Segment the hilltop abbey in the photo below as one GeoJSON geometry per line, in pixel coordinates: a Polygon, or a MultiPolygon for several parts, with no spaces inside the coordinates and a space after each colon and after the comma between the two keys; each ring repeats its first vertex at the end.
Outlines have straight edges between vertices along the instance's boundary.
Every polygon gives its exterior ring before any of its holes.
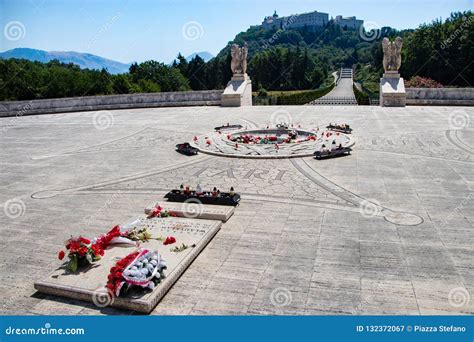
{"type": "Polygon", "coordinates": [[[269,29],[276,28],[303,28],[305,27],[310,30],[314,30],[318,27],[323,27],[330,21],[332,21],[338,25],[346,29],[351,29],[358,30],[363,24],[363,20],[358,19],[354,16],[345,18],[340,15],[330,19],[328,14],[316,11],[312,12],[292,15],[285,17],[279,17],[275,10],[274,15],[265,17],[261,25],[265,28],[269,29]]]}

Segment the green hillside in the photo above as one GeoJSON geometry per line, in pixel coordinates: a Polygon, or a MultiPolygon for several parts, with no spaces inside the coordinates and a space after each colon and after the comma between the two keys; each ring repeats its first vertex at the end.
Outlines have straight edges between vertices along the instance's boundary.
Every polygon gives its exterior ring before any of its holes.
{"type": "Polygon", "coordinates": [[[196,90],[224,88],[230,77],[230,46],[234,43],[241,45],[247,43],[249,48],[248,65],[248,74],[252,79],[254,91],[286,91],[315,89],[327,86],[327,81],[331,79],[330,73],[342,67],[356,67],[355,79],[367,93],[374,95],[378,90],[379,79],[383,73],[381,40],[385,37],[392,39],[397,36],[404,37],[401,74],[407,81],[417,75],[445,86],[470,86],[469,82],[474,78],[473,56],[474,17],[471,11],[454,13],[445,21],[436,20],[429,24],[423,24],[415,30],[398,30],[388,27],[383,27],[369,32],[346,29],[332,23],[314,32],[306,28],[298,29],[265,29],[258,25],[240,33],[221,50],[217,56],[206,63],[199,58],[187,62],[181,55],[175,65],[189,79],[191,88],[196,90]]]}

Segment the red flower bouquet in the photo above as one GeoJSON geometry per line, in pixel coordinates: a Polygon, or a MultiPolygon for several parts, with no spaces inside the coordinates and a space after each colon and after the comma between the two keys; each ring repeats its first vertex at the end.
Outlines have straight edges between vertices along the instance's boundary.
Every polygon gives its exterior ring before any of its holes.
{"type": "Polygon", "coordinates": [[[173,216],[171,217],[176,217],[176,215],[174,212],[164,209],[159,205],[157,205],[151,210],[145,210],[145,213],[148,214],[148,218],[159,217],[168,217],[173,216]]]}
{"type": "Polygon", "coordinates": [[[134,227],[130,229],[123,229],[126,227],[121,227],[117,225],[111,229],[108,233],[102,235],[95,239],[94,239],[93,243],[99,246],[105,250],[109,245],[116,244],[121,244],[136,245],[136,241],[147,241],[152,239],[151,233],[147,227],[134,227]]]}
{"type": "MultiPolygon", "coordinates": [[[[136,241],[147,241],[152,238],[148,228],[133,228],[126,230],[122,230],[120,226],[117,225],[111,229],[108,233],[103,234],[91,241],[81,236],[76,238],[71,237],[66,243],[66,249],[68,250],[67,254],[70,260],[68,266],[71,271],[74,272],[81,266],[97,261],[104,255],[104,251],[109,245],[116,244],[126,244],[137,245],[136,241]]],[[[66,252],[61,250],[58,254],[59,260],[63,260],[66,255],[66,252]]],[[[172,215],[167,211],[162,213],[162,215],[172,215]]]]}
{"type": "Polygon", "coordinates": [[[107,247],[112,241],[115,238],[122,236],[122,234],[120,230],[120,226],[117,225],[112,228],[109,232],[100,236],[94,240],[95,244],[99,246],[103,249],[106,249],[107,247]]]}
{"type": "MultiPolygon", "coordinates": [[[[100,257],[104,255],[104,252],[100,245],[95,244],[91,244],[90,240],[87,239],[80,236],[76,238],[71,237],[66,243],[67,254],[69,258],[68,269],[73,272],[77,270],[79,266],[86,265],[94,262],[100,260],[100,257]]],[[[61,250],[58,254],[58,258],[61,260],[65,257],[66,253],[61,250]]]]}

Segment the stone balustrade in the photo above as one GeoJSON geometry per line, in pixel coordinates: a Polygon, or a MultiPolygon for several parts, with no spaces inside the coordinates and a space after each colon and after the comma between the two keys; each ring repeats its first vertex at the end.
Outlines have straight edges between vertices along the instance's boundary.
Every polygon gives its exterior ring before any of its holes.
{"type": "Polygon", "coordinates": [[[64,98],[33,100],[21,101],[6,101],[0,102],[0,117],[17,116],[71,112],[137,108],[184,106],[217,106],[221,104],[221,98],[222,90],[210,90],[206,91],[165,92],[157,93],[126,94],[114,95],[90,96],[64,98]]]}
{"type": "Polygon", "coordinates": [[[406,88],[407,100],[406,98],[407,105],[455,105],[470,106],[474,105],[474,88],[406,88]]]}

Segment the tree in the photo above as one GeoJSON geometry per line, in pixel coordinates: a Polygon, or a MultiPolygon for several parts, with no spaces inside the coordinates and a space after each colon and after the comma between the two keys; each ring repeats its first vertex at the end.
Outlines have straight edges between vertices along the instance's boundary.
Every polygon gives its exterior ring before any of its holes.
{"type": "Polygon", "coordinates": [[[202,90],[207,89],[206,84],[206,71],[205,66],[206,64],[202,58],[198,55],[197,55],[189,62],[186,74],[189,80],[189,84],[192,90],[202,90]]]}
{"type": "Polygon", "coordinates": [[[177,68],[171,67],[156,61],[151,60],[138,64],[133,64],[130,68],[130,72],[133,82],[137,83],[141,80],[151,81],[157,84],[162,91],[181,91],[189,89],[189,82],[181,73],[177,68]]]}
{"type": "Polygon", "coordinates": [[[313,70],[311,74],[311,83],[313,88],[316,88],[320,86],[325,79],[326,78],[323,71],[320,67],[316,66],[313,70]]]}
{"type": "Polygon", "coordinates": [[[150,80],[145,79],[141,79],[140,81],[139,79],[138,86],[139,92],[146,93],[160,92],[161,90],[160,86],[156,83],[150,80]]]}
{"type": "Polygon", "coordinates": [[[174,61],[173,62],[173,67],[177,68],[181,73],[183,75],[186,77],[189,77],[188,72],[187,74],[188,68],[188,63],[185,57],[180,53],[179,53],[176,60],[174,61]]]}
{"type": "Polygon", "coordinates": [[[127,74],[120,74],[118,75],[114,75],[112,78],[112,87],[115,94],[127,94],[132,92],[132,85],[127,74]]]}

